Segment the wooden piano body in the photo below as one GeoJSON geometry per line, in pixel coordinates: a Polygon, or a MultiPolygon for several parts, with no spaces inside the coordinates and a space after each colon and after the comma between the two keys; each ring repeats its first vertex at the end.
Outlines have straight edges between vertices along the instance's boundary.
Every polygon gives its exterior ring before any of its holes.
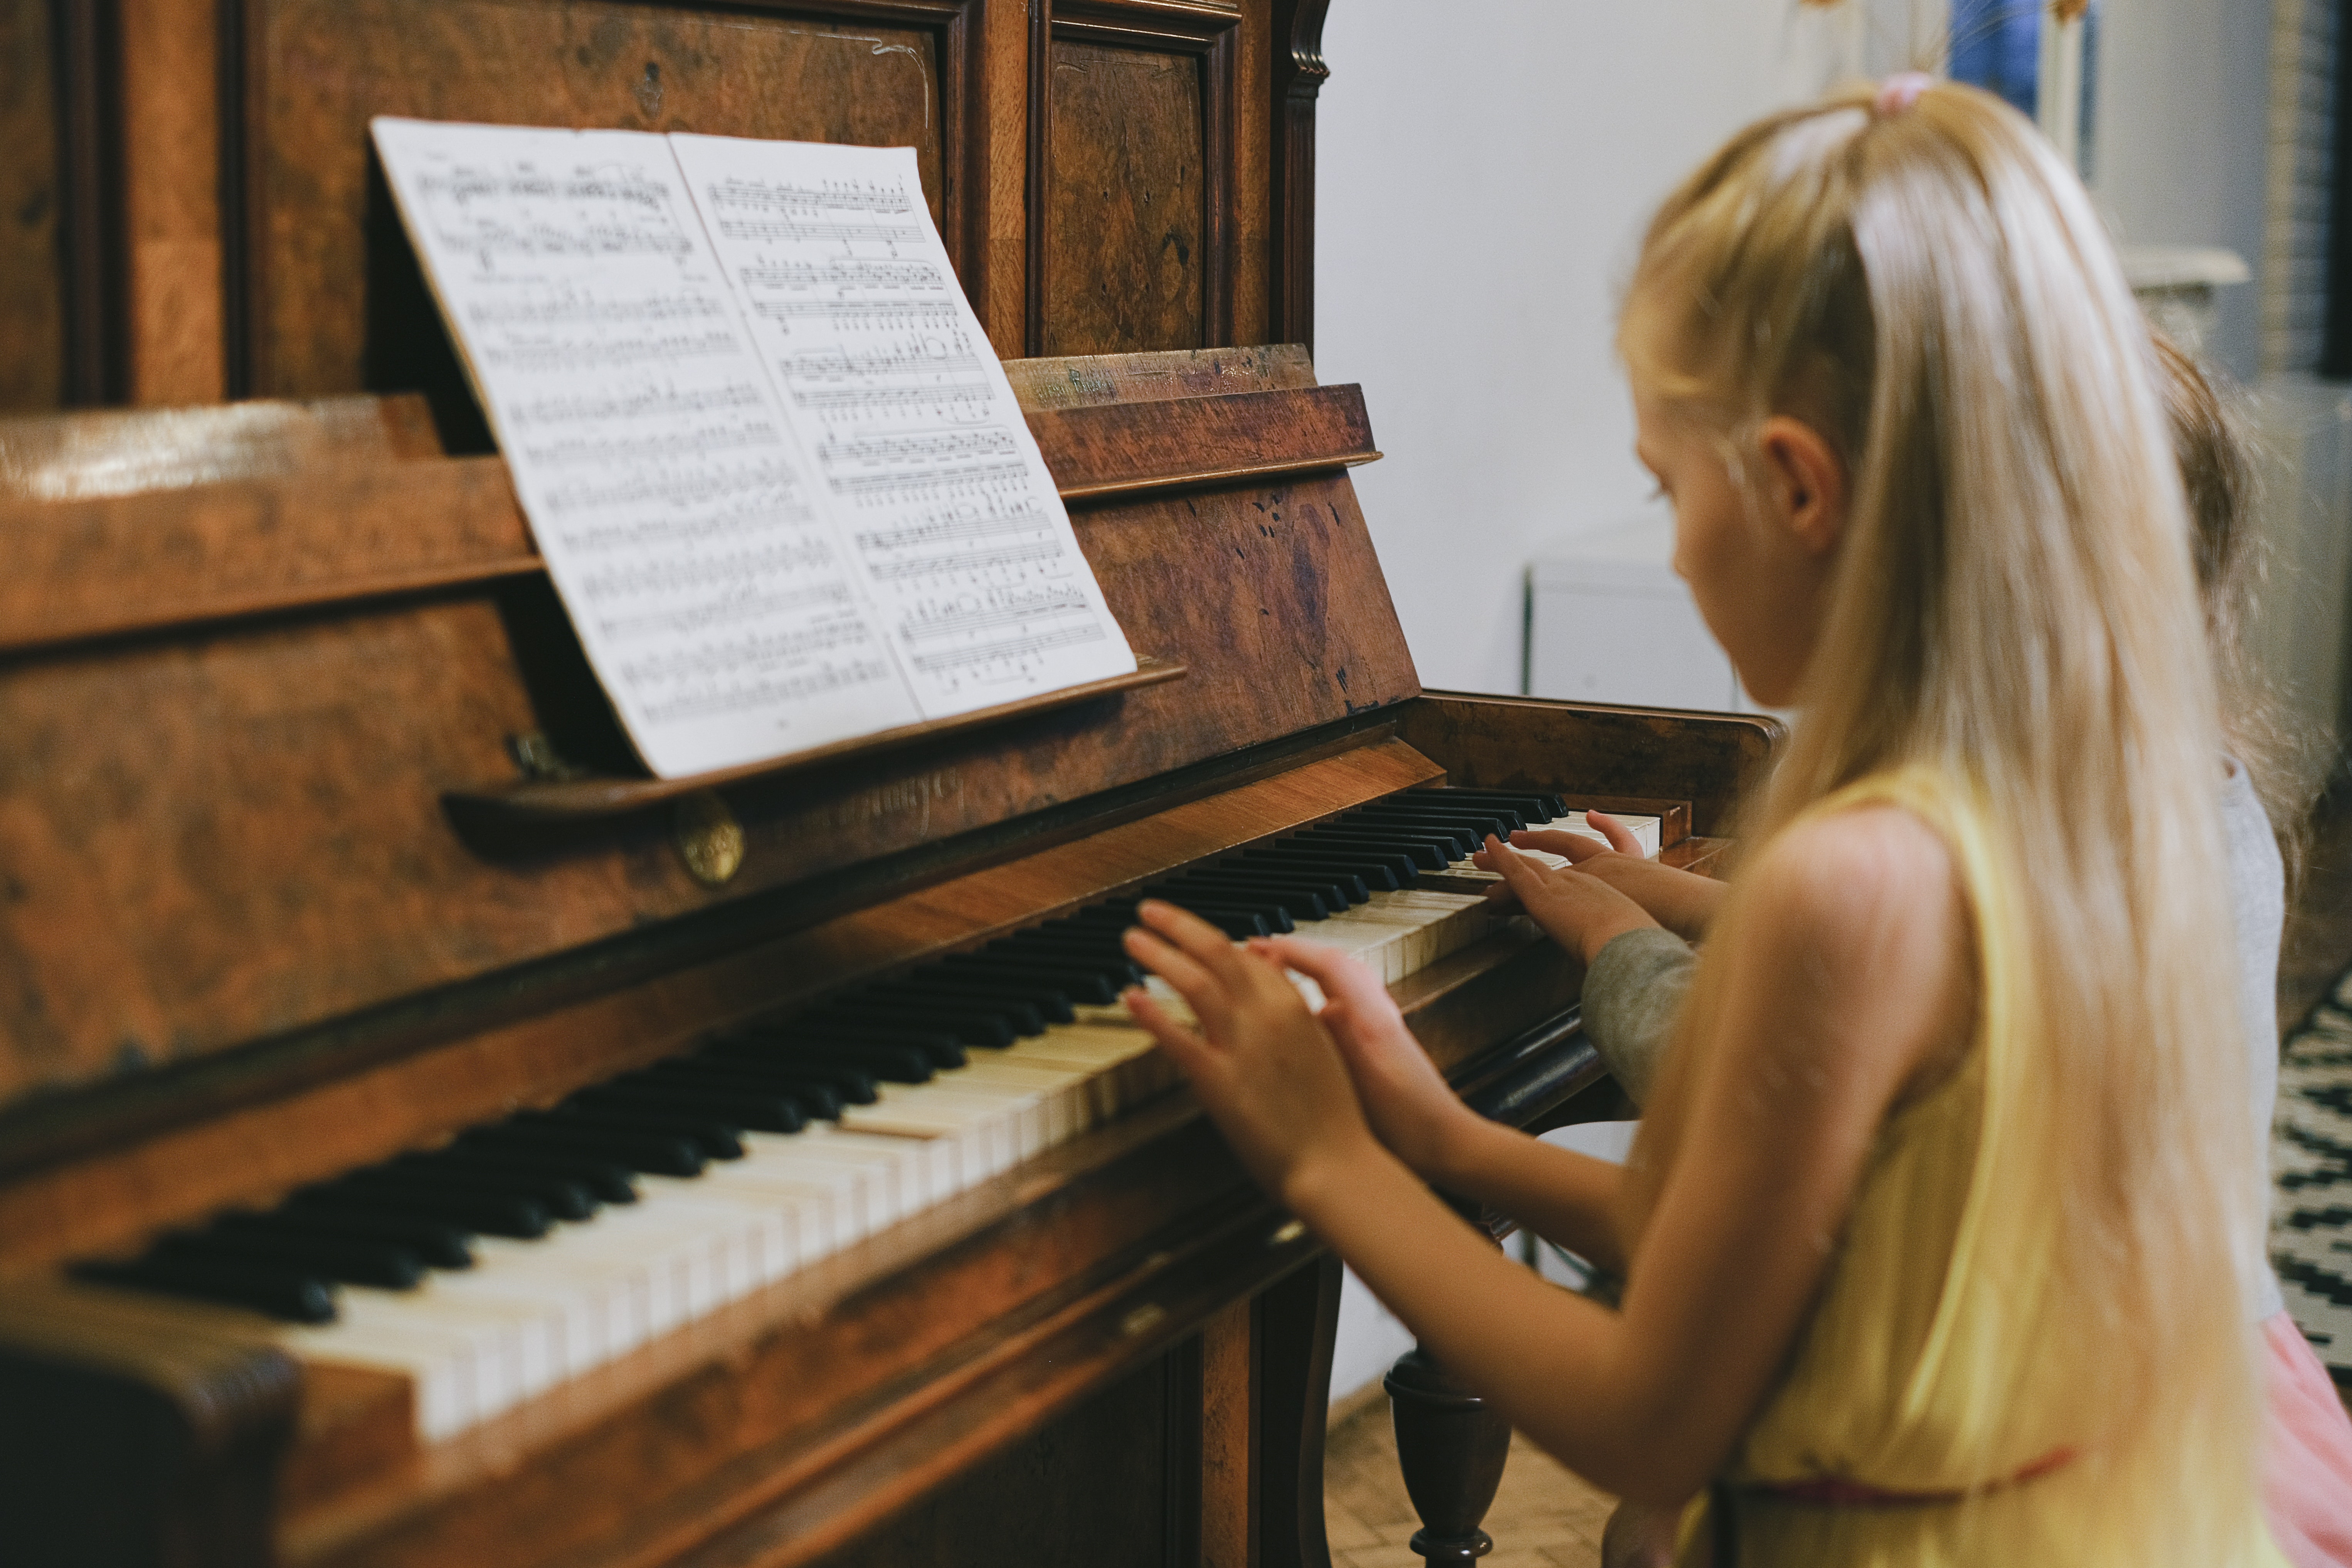
{"type": "MultiPolygon", "coordinates": [[[[678,1564],[977,1561],[1320,1563],[1320,1432],[1338,1269],[1250,1185],[1179,1089],[446,1440],[420,1442],[401,1379],[289,1359],[259,1317],[62,1281],[68,1262],[131,1254],[159,1234],[566,1096],[752,1016],[801,1005],[1396,792],[1442,783],[1668,802],[1674,856],[1703,862],[1769,734],[1761,721],[1423,692],[1345,470],[1375,454],[1360,396],[1313,380],[1307,337],[1317,5],[1242,0],[859,0],[718,10],[573,0],[120,0],[57,12],[58,99],[24,106],[12,180],[50,158],[59,218],[47,250],[0,257],[11,342],[44,310],[61,321],[57,376],[17,397],[219,405],[20,418],[0,436],[0,1530],[31,1562],[678,1564]],[[367,168],[362,124],[373,111],[914,143],[952,251],[1131,643],[1176,678],[698,789],[656,786],[634,768],[567,628],[367,168]]],[[[1575,969],[1526,932],[1502,928],[1397,984],[1423,1044],[1496,1114],[1552,1117],[1598,1074],[1574,1033],[1575,969]]],[[[50,11],[8,9],[18,42],[50,11]]]]}

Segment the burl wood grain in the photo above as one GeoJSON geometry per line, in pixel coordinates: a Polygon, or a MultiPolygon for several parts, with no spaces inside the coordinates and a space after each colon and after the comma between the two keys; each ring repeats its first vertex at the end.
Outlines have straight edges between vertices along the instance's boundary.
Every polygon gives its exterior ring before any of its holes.
{"type": "Polygon", "coordinates": [[[953,105],[941,97],[941,28],[968,7],[943,0],[895,6],[890,20],[858,14],[885,8],[852,5],[743,11],[571,0],[262,0],[250,8],[247,90],[253,158],[246,178],[252,238],[249,390],[277,396],[359,391],[367,382],[368,284],[385,270],[384,249],[405,246],[400,235],[367,232],[393,216],[369,205],[367,120],[372,115],[914,146],[934,215],[962,271],[964,170],[945,153],[953,105]]]}
{"type": "Polygon", "coordinates": [[[58,406],[65,394],[65,293],[59,242],[59,216],[62,195],[57,93],[57,41],[50,31],[50,0],[0,0],[0,411],[45,409],[58,406]]]}
{"type": "Polygon", "coordinates": [[[1200,347],[1212,342],[1205,294],[1211,268],[1204,114],[1204,57],[1055,38],[1051,60],[1044,354],[1067,355],[1200,347]]]}

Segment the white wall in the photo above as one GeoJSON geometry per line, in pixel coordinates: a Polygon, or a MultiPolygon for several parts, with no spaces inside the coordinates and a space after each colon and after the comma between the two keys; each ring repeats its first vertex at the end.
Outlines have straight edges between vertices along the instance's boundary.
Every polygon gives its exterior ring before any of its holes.
{"type": "Polygon", "coordinates": [[[1631,458],[1632,423],[1611,344],[1617,295],[1643,223],[1676,180],[1740,125],[1774,105],[1814,95],[1857,47],[1847,19],[1799,12],[1794,0],[1664,0],[1569,5],[1554,0],[1337,0],[1323,39],[1332,72],[1319,105],[1316,353],[1324,383],[1362,382],[1383,461],[1355,472],[1359,493],[1424,685],[1497,691],[1519,689],[1523,567],[1544,542],[1622,522],[1639,510],[1652,487],[1631,458]]]}
{"type": "MultiPolygon", "coordinates": [[[[2216,246],[2234,250],[2259,272],[2263,261],[2265,177],[2269,132],[2271,0],[2103,0],[2093,191],[2121,243],[2216,246]]],[[[2206,350],[2242,381],[2252,381],[2259,368],[2259,276],[2254,283],[2221,290],[2219,324],[2206,350]]]]}

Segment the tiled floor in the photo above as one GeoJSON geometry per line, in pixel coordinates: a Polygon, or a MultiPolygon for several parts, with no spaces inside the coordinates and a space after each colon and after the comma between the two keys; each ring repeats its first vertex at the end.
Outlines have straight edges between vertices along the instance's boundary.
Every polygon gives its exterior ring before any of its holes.
{"type": "MultiPolygon", "coordinates": [[[[1422,1561],[1406,1544],[1418,1526],[1399,1472],[1386,1398],[1374,1388],[1368,1403],[1339,1415],[1326,1438],[1326,1521],[1334,1568],[1420,1568],[1422,1561]]],[[[1595,1491],[1516,1435],[1501,1487],[1484,1524],[1496,1544],[1481,1568],[1598,1568],[1600,1535],[1614,1500],[1595,1491]]]]}

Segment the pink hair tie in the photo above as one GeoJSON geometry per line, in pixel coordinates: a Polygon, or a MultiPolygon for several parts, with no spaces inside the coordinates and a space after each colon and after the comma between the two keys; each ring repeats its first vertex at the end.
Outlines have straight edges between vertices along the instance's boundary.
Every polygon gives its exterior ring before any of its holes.
{"type": "Polygon", "coordinates": [[[1881,117],[1893,117],[1908,110],[1924,92],[1935,84],[1935,79],[1930,74],[1919,71],[1906,71],[1888,77],[1881,85],[1874,104],[1875,110],[1881,117]]]}

